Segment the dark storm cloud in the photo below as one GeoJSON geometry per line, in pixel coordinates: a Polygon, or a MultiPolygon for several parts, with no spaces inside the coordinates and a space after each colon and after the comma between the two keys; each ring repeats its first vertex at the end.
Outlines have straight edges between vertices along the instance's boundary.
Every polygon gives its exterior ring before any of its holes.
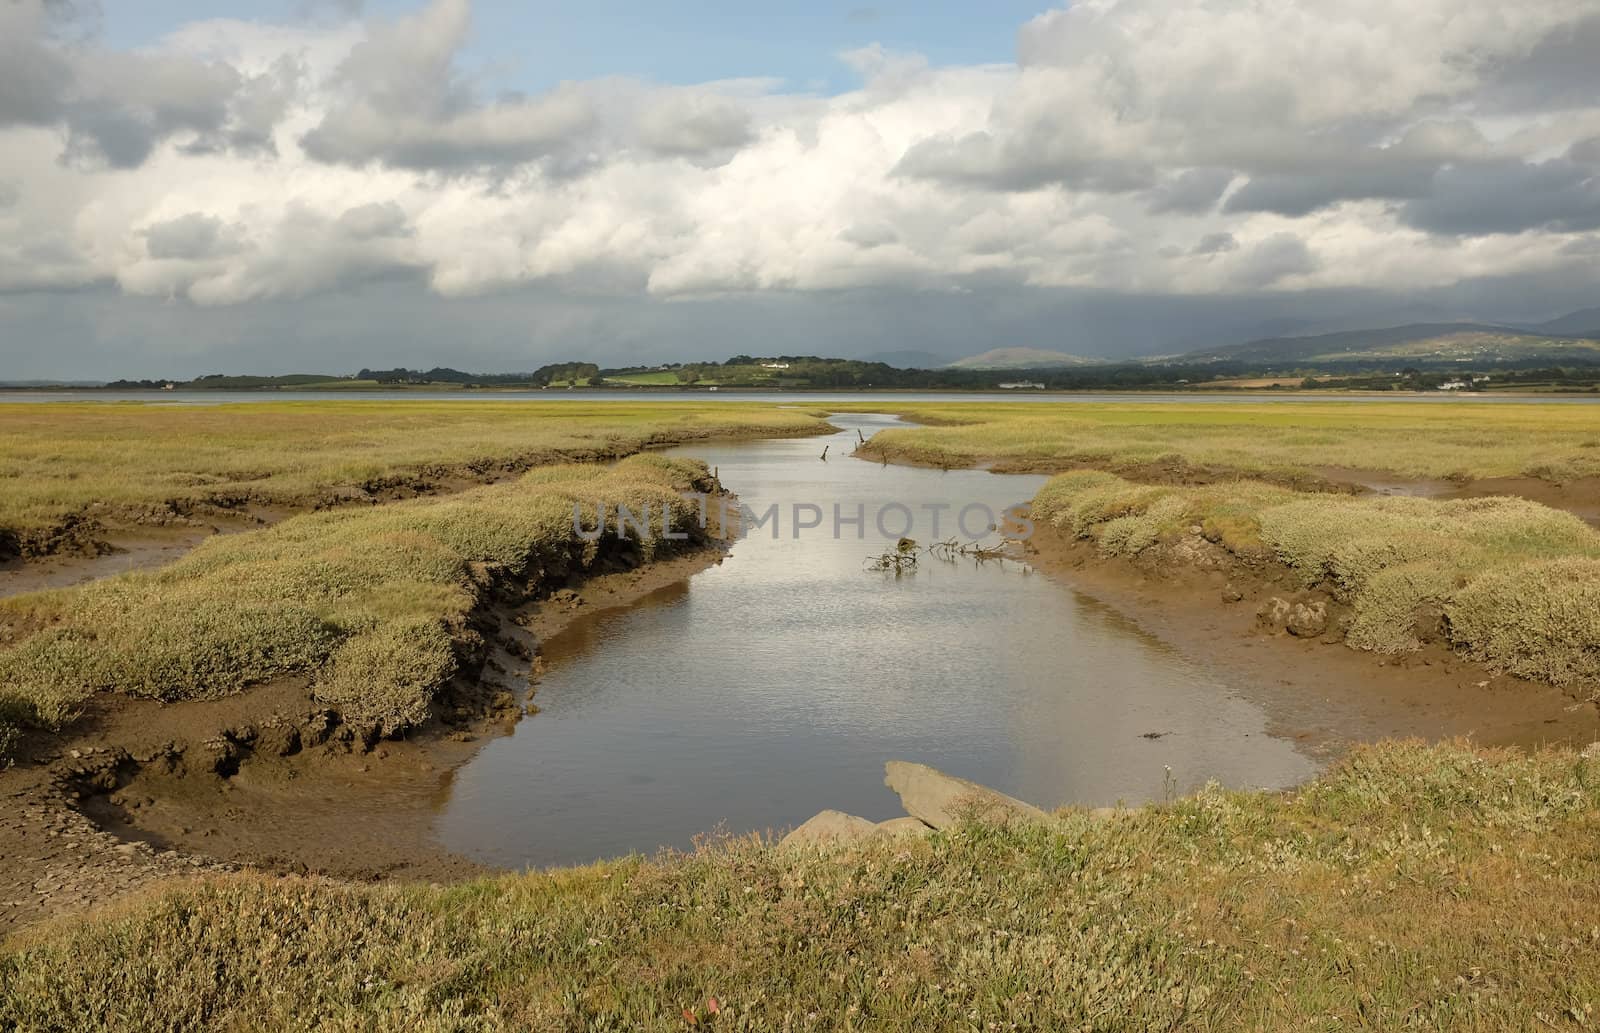
{"type": "Polygon", "coordinates": [[[1600,11],[1579,20],[1556,27],[1525,55],[1494,70],[1486,86],[1486,106],[1515,110],[1549,110],[1570,107],[1593,107],[1600,94],[1600,11]]]}
{"type": "Polygon", "coordinates": [[[1564,158],[1538,163],[1508,160],[1473,162],[1443,169],[1435,177],[1430,195],[1406,203],[1399,212],[1403,223],[1439,235],[1482,235],[1517,233],[1529,230],[1576,232],[1600,228],[1600,170],[1564,158]]]}
{"type": "Polygon", "coordinates": [[[606,364],[726,358],[761,340],[764,353],[809,354],[825,339],[829,355],[864,356],[901,348],[911,339],[922,349],[952,360],[983,349],[975,342],[1000,339],[1083,354],[1109,357],[1166,354],[1284,334],[1328,332],[1369,326],[1452,320],[1539,322],[1592,303],[1592,282],[1577,273],[1472,280],[1450,288],[1399,293],[1353,290],[1183,296],[1105,291],[1003,288],[970,295],[889,290],[751,295],[710,302],[658,302],[643,298],[581,299],[546,290],[523,290],[463,300],[440,299],[410,282],[368,283],[340,293],[212,308],[119,294],[104,287],[59,294],[0,295],[0,319],[9,342],[50,341],[50,348],[0,348],[0,379],[190,376],[211,372],[351,372],[362,367],[447,365],[478,371],[525,371],[552,360],[589,359],[606,364]]]}
{"type": "Polygon", "coordinates": [[[1389,168],[1254,176],[1230,195],[1223,208],[1226,213],[1270,212],[1293,217],[1303,216],[1341,201],[1368,199],[1403,199],[1423,196],[1430,190],[1434,169],[1408,163],[1389,168]]]}
{"type": "Polygon", "coordinates": [[[1279,233],[1255,245],[1244,257],[1239,266],[1239,283],[1260,288],[1272,286],[1286,277],[1314,272],[1318,263],[1303,240],[1291,233],[1279,233]]]}

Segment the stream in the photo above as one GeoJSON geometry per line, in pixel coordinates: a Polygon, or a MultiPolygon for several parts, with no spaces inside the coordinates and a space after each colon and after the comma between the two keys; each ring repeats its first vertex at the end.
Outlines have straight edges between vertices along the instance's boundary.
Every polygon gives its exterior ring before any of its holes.
{"type": "MultiPolygon", "coordinates": [[[[883,763],[891,758],[924,762],[1043,806],[1137,804],[1217,781],[1236,788],[1285,787],[1314,775],[1317,766],[1287,741],[1270,736],[1263,710],[1117,613],[1016,562],[942,561],[923,553],[914,574],[869,572],[866,560],[890,547],[910,515],[910,536],[924,544],[954,535],[961,507],[980,502],[996,513],[1032,498],[1045,477],[877,465],[850,457],[858,437],[900,423],[895,417],[853,414],[831,419],[841,432],[828,437],[696,445],[671,451],[704,460],[757,514],[778,503],[778,534],[766,525],[736,542],[721,564],[626,608],[589,613],[541,645],[547,668],[533,697],[541,710],[486,746],[454,776],[436,830],[445,847],[486,863],[515,868],[577,863],[667,847],[688,849],[699,834],[782,831],[829,807],[880,820],[902,814],[896,796],[883,785],[883,763]],[[796,530],[791,519],[796,504],[819,507],[822,526],[796,530]],[[846,518],[864,512],[863,526],[832,527],[835,504],[846,518]],[[929,506],[945,505],[937,534],[929,506]]],[[[967,529],[982,531],[981,510],[972,510],[967,529]]]]}

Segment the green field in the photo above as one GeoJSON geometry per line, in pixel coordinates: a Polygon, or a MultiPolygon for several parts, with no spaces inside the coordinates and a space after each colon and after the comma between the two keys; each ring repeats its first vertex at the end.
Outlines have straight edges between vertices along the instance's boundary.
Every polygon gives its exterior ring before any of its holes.
{"type": "Polygon", "coordinates": [[[635,386],[672,386],[681,384],[677,373],[670,371],[652,371],[615,375],[604,377],[607,383],[635,386]]]}

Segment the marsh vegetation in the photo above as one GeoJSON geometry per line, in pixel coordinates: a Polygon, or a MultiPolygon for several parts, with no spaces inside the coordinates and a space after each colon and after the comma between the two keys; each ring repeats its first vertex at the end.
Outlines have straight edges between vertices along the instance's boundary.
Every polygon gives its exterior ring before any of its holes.
{"type": "Polygon", "coordinates": [[[33,932],[0,961],[0,1026],[30,1030],[373,1028],[436,1031],[551,1029],[951,1029],[1581,1029],[1591,1023],[1600,980],[1594,917],[1600,910],[1600,769],[1568,752],[1483,752],[1457,745],[1390,744],[1360,749],[1322,778],[1285,796],[1215,789],[1100,820],[1073,810],[1048,823],[961,827],[913,840],[876,839],[840,850],[775,850],[750,839],[714,844],[692,854],[478,880],[451,886],[362,885],[246,875],[175,887],[80,923],[33,932]]]}
{"type": "Polygon", "coordinates": [[[923,426],[891,430],[874,437],[862,454],[880,460],[950,467],[991,464],[997,469],[1057,472],[1084,465],[1124,472],[1160,466],[1173,478],[1210,471],[1280,475],[1288,482],[1316,480],[1325,469],[1383,470],[1406,477],[1456,479],[1527,477],[1556,481],[1600,475],[1600,411],[1591,405],[1386,402],[1130,402],[1039,405],[953,403],[889,407],[923,426]]]}
{"type": "Polygon", "coordinates": [[[824,430],[821,420],[799,409],[735,403],[659,403],[442,401],[332,401],[238,405],[0,404],[0,558],[9,550],[25,556],[90,548],[108,533],[193,517],[212,519],[259,506],[298,510],[442,491],[513,475],[543,464],[618,459],[647,447],[727,436],[795,436],[824,430]]]}
{"type": "MultiPolygon", "coordinates": [[[[583,541],[574,525],[574,505],[593,508],[597,499],[642,510],[669,508],[683,528],[692,528],[694,508],[680,493],[713,487],[703,465],[640,454],[606,468],[573,464],[539,468],[516,479],[443,497],[297,516],[263,531],[213,538],[168,567],[0,601],[0,710],[31,723],[59,728],[98,692],[117,692],[171,702],[220,696],[288,675],[308,678],[312,696],[384,736],[422,722],[433,694],[454,672],[470,612],[498,587],[532,594],[581,571],[618,542],[615,526],[601,540],[583,541]]],[[[663,525],[655,521],[625,544],[648,557],[661,542],[663,525]]]]}
{"type": "MultiPolygon", "coordinates": [[[[781,851],[748,836],[681,853],[432,887],[248,874],[166,886],[88,917],[27,930],[0,957],[0,1028],[246,1028],[781,1028],[1487,1028],[1582,1027],[1595,1021],[1600,762],[1571,750],[1498,751],[1394,741],[1356,749],[1323,776],[1290,792],[1236,792],[1216,786],[1107,817],[1069,808],[1042,825],[971,824],[911,841],[875,841],[831,851],[781,851]]],[[[311,698],[380,737],[415,729],[474,645],[470,615],[494,598],[535,596],[624,548],[647,560],[664,541],[583,541],[572,508],[601,498],[693,518],[681,492],[715,488],[704,464],[649,453],[599,465],[660,442],[815,433],[818,416],[764,405],[329,403],[224,409],[99,406],[0,408],[1,524],[16,543],[45,539],[76,519],[106,528],[169,514],[262,504],[309,510],[262,529],[211,540],[162,568],[0,601],[0,751],[22,725],[59,728],[103,692],[183,703],[293,678],[311,698]]],[[[1600,477],[1600,422],[1584,406],[1195,405],[904,406],[930,426],[887,430],[862,444],[861,455],[899,463],[1060,471],[1033,499],[1034,520],[1113,559],[1195,546],[1325,595],[1346,612],[1343,639],[1366,650],[1405,653],[1432,629],[1475,663],[1579,690],[1600,680],[1600,535],[1574,516],[1519,498],[1444,500],[1311,491],[1329,468],[1377,469],[1417,478],[1600,477]]],[[[853,581],[889,585],[860,575],[861,548],[847,544],[853,581]]],[[[815,442],[796,442],[796,461],[817,468],[815,442]]]]}

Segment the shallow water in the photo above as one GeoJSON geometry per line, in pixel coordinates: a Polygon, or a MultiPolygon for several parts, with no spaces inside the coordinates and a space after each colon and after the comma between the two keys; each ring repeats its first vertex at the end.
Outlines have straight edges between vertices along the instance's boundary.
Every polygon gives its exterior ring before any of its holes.
{"type": "MultiPolygon", "coordinates": [[[[766,528],[737,542],[723,563],[626,609],[591,614],[542,646],[549,667],[534,696],[542,711],[487,745],[455,778],[437,829],[447,847],[489,863],[514,866],[572,863],[667,846],[687,847],[698,833],[782,830],[830,807],[881,820],[901,814],[896,796],[881,784],[886,759],[919,760],[1047,807],[1142,802],[1215,779],[1235,787],[1281,787],[1311,776],[1315,765],[1287,742],[1268,736],[1260,709],[1117,614],[1015,563],[940,562],[924,555],[915,574],[898,578],[863,569],[868,556],[885,548],[872,519],[880,507],[900,502],[917,521],[911,535],[924,542],[947,536],[959,507],[981,501],[996,511],[1030,498],[1045,478],[877,465],[849,458],[858,426],[867,434],[897,422],[891,417],[837,416],[834,437],[681,448],[718,468],[723,482],[757,512],[780,503],[780,537],[766,528]],[[833,538],[833,504],[847,516],[865,506],[865,538],[833,538]],[[794,534],[789,519],[794,503],[814,503],[824,511],[823,527],[794,534]],[[949,503],[936,537],[924,504],[949,503]]],[[[888,510],[885,524],[898,533],[899,513],[888,510]]]]}

